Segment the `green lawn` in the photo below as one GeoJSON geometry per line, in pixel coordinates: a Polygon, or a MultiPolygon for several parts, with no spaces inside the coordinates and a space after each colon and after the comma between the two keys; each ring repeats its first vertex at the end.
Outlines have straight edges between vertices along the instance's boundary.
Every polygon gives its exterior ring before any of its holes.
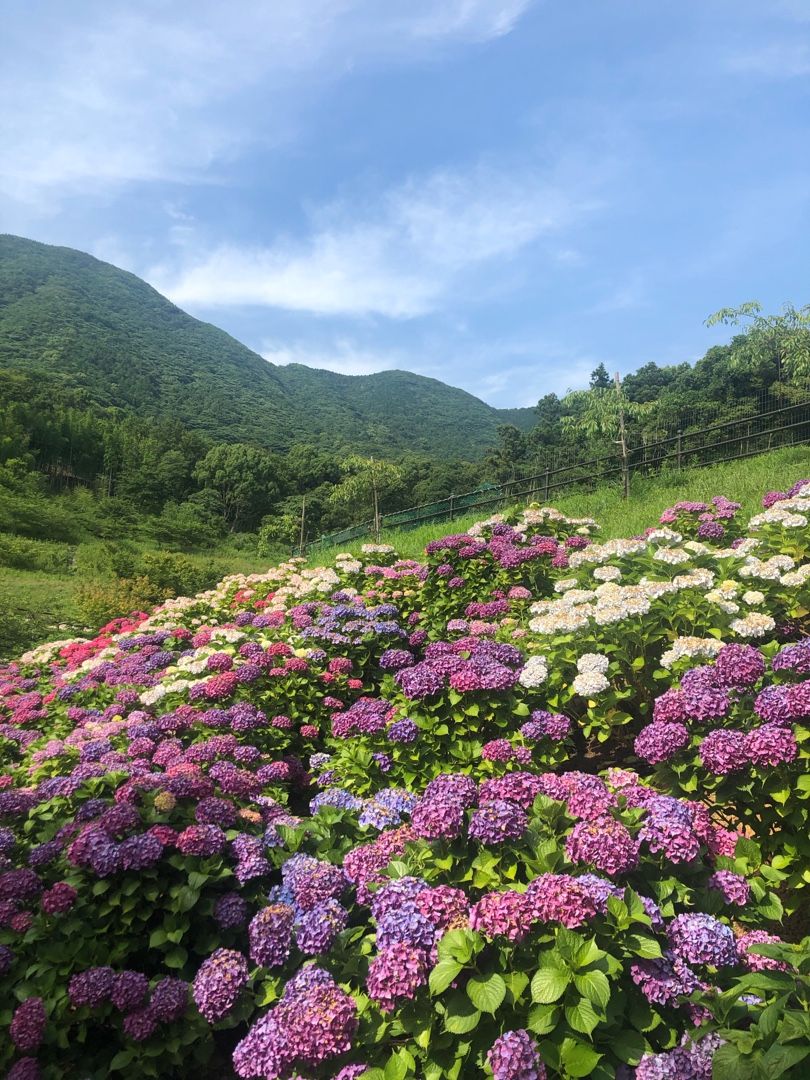
{"type": "MultiPolygon", "coordinates": [[[[570,516],[595,518],[601,526],[599,537],[605,539],[635,535],[656,522],[662,510],[678,500],[705,501],[720,493],[743,504],[742,515],[747,518],[761,508],[761,498],[766,490],[784,490],[800,479],[810,476],[810,446],[786,448],[755,457],[713,466],[663,474],[649,478],[633,477],[630,500],[624,501],[618,485],[605,485],[592,492],[580,490],[550,500],[550,504],[570,516]]],[[[429,541],[448,533],[465,531],[470,525],[494,512],[494,507],[488,511],[481,509],[452,521],[425,525],[409,530],[383,532],[382,541],[394,546],[403,557],[419,557],[429,541]]],[[[311,553],[311,565],[323,565],[331,562],[338,548],[311,553]]],[[[340,550],[358,552],[365,540],[342,546],[340,550]]]]}

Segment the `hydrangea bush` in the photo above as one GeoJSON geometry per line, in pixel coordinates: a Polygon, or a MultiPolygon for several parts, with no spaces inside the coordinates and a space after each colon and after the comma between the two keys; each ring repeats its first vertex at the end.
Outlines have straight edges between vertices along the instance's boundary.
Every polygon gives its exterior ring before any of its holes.
{"type": "Polygon", "coordinates": [[[582,1077],[652,1080],[804,1075],[810,955],[798,939],[807,918],[810,674],[809,481],[765,495],[763,512],[745,526],[732,499],[677,504],[641,537],[600,543],[596,523],[542,508],[514,511],[429,544],[424,562],[399,559],[391,547],[376,544],[317,569],[296,558],[261,575],[229,577],[214,589],[109,623],[95,637],[42,645],[0,671],[0,1065],[15,1079],[112,1076],[371,1080],[582,1077]]]}

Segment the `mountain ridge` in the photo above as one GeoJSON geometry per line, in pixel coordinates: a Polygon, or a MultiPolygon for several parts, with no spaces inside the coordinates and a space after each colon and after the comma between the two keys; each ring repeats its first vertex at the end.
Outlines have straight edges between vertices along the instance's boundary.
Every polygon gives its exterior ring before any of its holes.
{"type": "Polygon", "coordinates": [[[513,423],[528,431],[536,422],[532,409],[498,410],[465,391],[433,378],[398,369],[365,375],[347,375],[297,364],[274,365],[218,327],[188,315],[141,278],[79,250],[2,234],[0,238],[0,371],[21,373],[60,387],[82,405],[176,419],[189,428],[221,441],[248,441],[278,451],[313,440],[328,449],[393,455],[407,450],[475,459],[495,442],[498,424],[513,423]]]}

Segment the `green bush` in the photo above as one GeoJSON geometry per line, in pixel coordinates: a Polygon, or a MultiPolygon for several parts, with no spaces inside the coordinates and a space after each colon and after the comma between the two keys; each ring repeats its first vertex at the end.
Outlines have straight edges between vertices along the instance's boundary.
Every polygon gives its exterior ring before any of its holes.
{"type": "Polygon", "coordinates": [[[75,549],[69,545],[31,539],[6,533],[0,533],[0,564],[17,569],[37,570],[49,573],[67,573],[73,569],[75,549]]]}

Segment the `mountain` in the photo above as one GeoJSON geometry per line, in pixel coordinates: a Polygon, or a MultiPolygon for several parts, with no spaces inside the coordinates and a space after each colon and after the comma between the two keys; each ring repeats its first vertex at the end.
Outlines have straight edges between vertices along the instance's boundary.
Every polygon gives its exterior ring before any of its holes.
{"type": "Polygon", "coordinates": [[[48,245],[4,234],[0,238],[0,376],[13,371],[33,378],[81,406],[116,407],[140,415],[174,419],[217,440],[250,441],[279,451],[299,442],[316,442],[324,448],[390,455],[409,450],[444,456],[476,458],[495,442],[497,425],[510,422],[528,431],[536,422],[532,409],[497,410],[465,391],[404,371],[387,371],[367,376],[348,376],[298,365],[275,366],[218,328],[189,316],[136,276],[74,249],[48,245]]]}

